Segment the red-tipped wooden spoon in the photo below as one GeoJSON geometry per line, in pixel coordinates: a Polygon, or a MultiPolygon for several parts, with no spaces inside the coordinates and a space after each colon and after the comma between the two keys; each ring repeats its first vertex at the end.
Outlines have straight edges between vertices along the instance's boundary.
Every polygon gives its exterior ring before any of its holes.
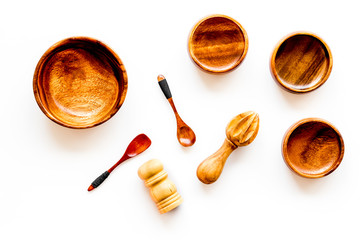
{"type": "Polygon", "coordinates": [[[88,191],[91,191],[99,186],[110,174],[117,166],[126,160],[130,158],[134,157],[143,152],[151,145],[151,140],[144,134],[140,134],[134,138],[128,146],[124,154],[118,162],[108,170],[106,171],[96,179],[94,180],[90,186],[89,185],[88,191]]]}
{"type": "Polygon", "coordinates": [[[182,146],[187,147],[191,146],[195,143],[196,139],[195,133],[193,131],[180,117],[174,104],[170,90],[166,80],[164,76],[163,75],[159,75],[157,79],[161,89],[171,106],[174,112],[176,118],[177,124],[177,137],[179,142],[182,146]]]}

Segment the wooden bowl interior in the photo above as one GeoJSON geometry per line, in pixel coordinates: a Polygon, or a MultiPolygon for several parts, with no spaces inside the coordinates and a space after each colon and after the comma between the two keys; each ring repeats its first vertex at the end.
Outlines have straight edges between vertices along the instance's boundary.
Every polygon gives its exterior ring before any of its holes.
{"type": "Polygon", "coordinates": [[[191,56],[195,63],[203,69],[212,72],[226,72],[238,66],[245,56],[247,51],[247,37],[246,33],[242,28],[240,24],[229,18],[224,16],[213,16],[205,19],[195,26],[189,38],[189,51],[191,56]]]}
{"type": "Polygon", "coordinates": [[[55,45],[46,52],[38,64],[34,77],[34,92],[38,103],[43,112],[52,120],[64,126],[75,128],[85,128],[97,125],[107,120],[118,111],[125,98],[127,87],[127,78],[125,70],[120,60],[113,51],[98,41],[86,38],[71,38],[62,41],[55,45]]]}
{"type": "Polygon", "coordinates": [[[330,51],[323,41],[313,35],[303,34],[296,34],[283,41],[279,47],[275,50],[276,52],[273,61],[274,61],[272,70],[275,77],[283,87],[291,91],[298,92],[307,92],[315,89],[324,83],[327,79],[331,71],[332,65],[332,59],[330,51]]]}
{"type": "Polygon", "coordinates": [[[287,132],[283,145],[283,152],[284,160],[293,171],[304,177],[315,178],[321,177],[329,174],[337,168],[343,158],[344,150],[343,140],[339,132],[331,125],[323,121],[313,120],[309,120],[294,126],[287,132]]]}

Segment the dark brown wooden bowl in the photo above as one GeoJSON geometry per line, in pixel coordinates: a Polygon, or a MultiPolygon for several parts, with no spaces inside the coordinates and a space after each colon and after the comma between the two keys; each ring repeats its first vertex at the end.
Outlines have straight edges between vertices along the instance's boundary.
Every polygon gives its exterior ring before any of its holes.
{"type": "Polygon", "coordinates": [[[314,90],[322,85],[328,78],[332,70],[333,60],[330,50],[326,43],[320,38],[312,33],[302,32],[297,32],[286,37],[278,43],[273,52],[270,63],[271,72],[275,80],[288,91],[296,93],[304,93],[314,90]]]}
{"type": "Polygon", "coordinates": [[[248,40],[247,33],[239,23],[230,17],[222,15],[211,15],[198,22],[193,28],[190,34],[188,43],[189,53],[194,62],[202,69],[214,73],[221,73],[229,71],[237,67],[242,62],[246,55],[248,48],[248,40]]]}
{"type": "Polygon", "coordinates": [[[316,118],[308,118],[299,121],[290,127],[284,136],[282,148],[283,159],[290,169],[301,176],[309,178],[319,178],[328,175],[336,169],[342,161],[344,153],[344,144],[343,139],[339,131],[330,123],[324,120],[316,118]]]}
{"type": "Polygon", "coordinates": [[[61,41],[55,44],[48,49],[41,58],[36,67],[33,80],[33,87],[35,98],[40,108],[44,113],[48,117],[53,121],[63,126],[73,128],[89,128],[100,124],[111,118],[118,110],[124,102],[127,91],[128,82],[126,72],[123,64],[118,56],[109,47],[97,40],[86,37],[73,37],[61,41]]]}

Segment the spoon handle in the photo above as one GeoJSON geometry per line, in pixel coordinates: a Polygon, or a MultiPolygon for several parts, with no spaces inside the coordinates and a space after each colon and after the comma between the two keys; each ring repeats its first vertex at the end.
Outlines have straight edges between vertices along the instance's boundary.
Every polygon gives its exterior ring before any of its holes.
{"type": "Polygon", "coordinates": [[[177,124],[182,126],[183,125],[185,124],[181,118],[180,117],[178,113],[172,98],[172,95],[169,87],[167,81],[163,75],[159,75],[158,78],[158,82],[161,89],[171,106],[175,114],[176,120],[177,120],[177,124]]]}
{"type": "Polygon", "coordinates": [[[158,79],[158,83],[162,91],[167,99],[172,98],[172,95],[169,87],[167,81],[164,76],[160,75],[159,75],[158,79]]]}
{"type": "Polygon", "coordinates": [[[215,182],[220,176],[222,172],[224,166],[228,157],[237,147],[232,143],[228,140],[226,138],[223,144],[220,149],[203,161],[198,167],[197,172],[197,176],[200,181],[206,184],[210,184],[215,182]]]}
{"type": "Polygon", "coordinates": [[[98,177],[93,181],[88,189],[88,191],[90,191],[94,189],[95,188],[96,188],[102,184],[103,181],[104,183],[104,181],[110,174],[110,172],[106,171],[98,177]]]}

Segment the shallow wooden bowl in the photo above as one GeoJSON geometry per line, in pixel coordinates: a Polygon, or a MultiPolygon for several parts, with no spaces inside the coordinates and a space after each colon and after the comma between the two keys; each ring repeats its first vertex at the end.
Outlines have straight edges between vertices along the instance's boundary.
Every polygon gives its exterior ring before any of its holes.
{"type": "Polygon", "coordinates": [[[237,67],[242,62],[246,55],[248,47],[248,40],[247,33],[239,23],[230,17],[222,15],[212,15],[203,19],[196,24],[190,33],[188,45],[190,55],[193,60],[201,69],[214,73],[221,73],[229,71],[237,67]]]}
{"type": "Polygon", "coordinates": [[[39,106],[46,116],[55,122],[63,126],[73,128],[89,128],[100,124],[108,120],[116,113],[123,103],[127,92],[128,81],[126,71],[119,57],[106,45],[94,39],[86,37],[74,37],[60,41],[48,49],[41,58],[37,65],[34,75],[33,82],[34,95],[39,106]]]}
{"type": "Polygon", "coordinates": [[[297,32],[286,37],[281,41],[278,44],[275,48],[271,58],[271,71],[274,78],[280,85],[290,92],[299,93],[304,93],[314,90],[322,85],[328,78],[332,70],[333,60],[330,50],[326,43],[319,37],[311,33],[303,32],[297,32]]]}
{"type": "Polygon", "coordinates": [[[334,171],[342,161],[344,153],[344,144],[342,136],[334,126],[325,120],[314,118],[308,118],[299,121],[290,127],[286,133],[283,140],[282,152],[284,160],[290,169],[301,176],[309,178],[319,178],[327,175],[334,171]]]}

